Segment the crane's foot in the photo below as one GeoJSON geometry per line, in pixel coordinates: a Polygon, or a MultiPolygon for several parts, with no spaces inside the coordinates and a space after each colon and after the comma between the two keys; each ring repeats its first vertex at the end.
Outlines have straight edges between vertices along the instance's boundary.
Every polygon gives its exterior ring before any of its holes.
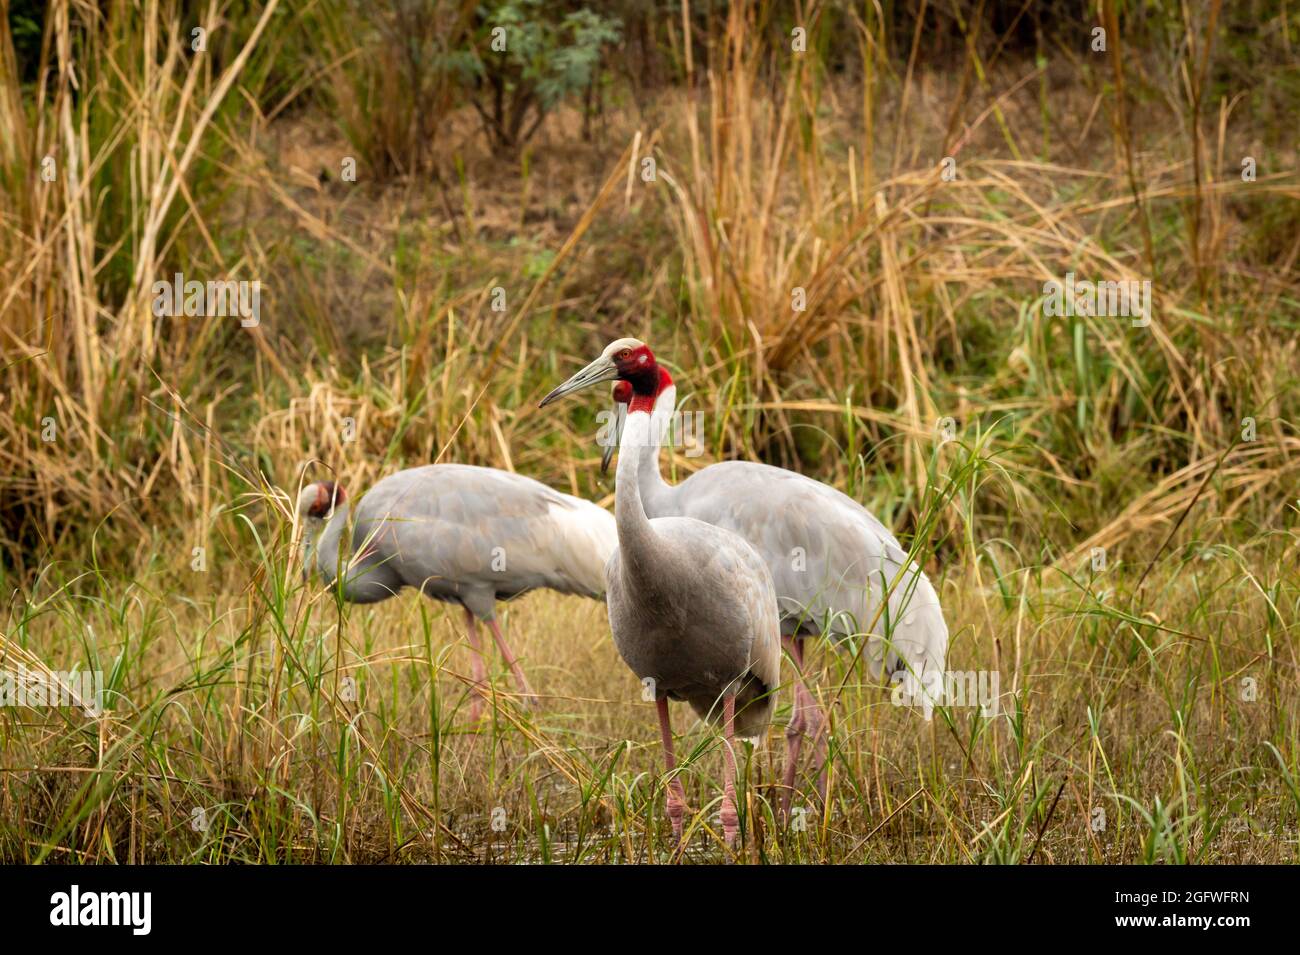
{"type": "Polygon", "coordinates": [[[683,789],[679,780],[673,779],[669,784],[666,802],[667,802],[666,810],[673,832],[675,848],[681,849],[683,845],[683,822],[687,809],[683,789]]]}
{"type": "Polygon", "coordinates": [[[735,803],[734,784],[732,784],[724,794],[721,816],[725,843],[729,847],[734,847],[739,831],[739,818],[735,803]]]}

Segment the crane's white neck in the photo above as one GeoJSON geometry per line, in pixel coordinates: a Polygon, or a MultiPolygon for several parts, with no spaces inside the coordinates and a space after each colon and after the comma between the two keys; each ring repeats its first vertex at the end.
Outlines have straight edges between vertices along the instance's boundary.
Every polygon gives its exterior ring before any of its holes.
{"type": "Polygon", "coordinates": [[[315,556],[315,547],[324,526],[324,521],[308,517],[303,520],[299,528],[300,540],[300,554],[303,566],[304,575],[310,574],[311,566],[315,556]]]}
{"type": "Polygon", "coordinates": [[[308,517],[303,520],[301,527],[301,547],[302,571],[304,580],[308,579],[321,565],[321,544],[327,524],[325,519],[313,517],[308,517]]]}
{"type": "Polygon", "coordinates": [[[654,535],[643,505],[638,481],[644,457],[657,458],[657,449],[653,429],[652,415],[643,410],[629,411],[622,431],[616,475],[615,515],[623,566],[635,576],[644,576],[654,562],[654,535]]]}
{"type": "Polygon", "coordinates": [[[662,478],[659,459],[659,449],[668,442],[673,418],[676,412],[676,386],[670,385],[657,395],[651,415],[641,415],[648,419],[647,433],[654,437],[653,447],[641,457],[636,479],[644,504],[651,512],[658,513],[663,502],[663,495],[671,489],[662,478]]]}
{"type": "Polygon", "coordinates": [[[302,552],[304,577],[308,577],[313,572],[318,573],[323,582],[332,583],[338,574],[340,550],[343,534],[347,527],[351,503],[343,503],[335,507],[329,518],[309,517],[302,522],[302,552]]]}
{"type": "Polygon", "coordinates": [[[662,446],[668,439],[673,417],[676,411],[676,390],[675,385],[669,385],[656,396],[653,410],[651,414],[652,424],[652,433],[658,437],[658,445],[662,446]]]}
{"type": "Polygon", "coordinates": [[[634,506],[644,516],[639,493],[638,480],[643,458],[657,458],[652,440],[652,416],[643,411],[633,411],[628,413],[621,432],[619,446],[619,457],[616,472],[616,517],[621,518],[623,511],[634,506]]]}

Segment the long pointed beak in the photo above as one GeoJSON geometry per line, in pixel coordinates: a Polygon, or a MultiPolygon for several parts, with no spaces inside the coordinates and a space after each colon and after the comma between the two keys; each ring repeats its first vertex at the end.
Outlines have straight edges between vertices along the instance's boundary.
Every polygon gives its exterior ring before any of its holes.
{"type": "Polygon", "coordinates": [[[612,440],[608,442],[602,453],[601,470],[602,475],[607,474],[612,459],[621,441],[621,434],[624,421],[626,417],[626,406],[616,401],[613,410],[614,420],[612,431],[612,440]]]}
{"type": "Polygon", "coordinates": [[[619,375],[615,362],[605,356],[601,356],[551,392],[539,403],[539,407],[544,407],[566,395],[602,382],[613,380],[619,375]]]}

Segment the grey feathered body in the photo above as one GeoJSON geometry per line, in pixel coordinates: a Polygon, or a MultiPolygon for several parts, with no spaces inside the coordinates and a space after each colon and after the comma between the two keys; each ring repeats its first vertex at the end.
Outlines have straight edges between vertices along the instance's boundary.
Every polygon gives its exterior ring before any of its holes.
{"type": "MultiPolygon", "coordinates": [[[[687,701],[700,716],[715,723],[720,719],[724,694],[736,693],[736,731],[740,736],[759,737],[771,719],[780,678],[780,635],[775,592],[767,565],[744,538],[723,528],[687,517],[668,517],[648,521],[638,499],[634,459],[640,449],[631,448],[619,464],[617,505],[619,544],[606,569],[611,630],[619,654],[640,680],[653,679],[656,696],[687,701]]],[[[624,440],[649,427],[647,416],[632,416],[624,440]]]]}
{"type": "MultiPolygon", "coordinates": [[[[752,544],[766,563],[776,588],[783,634],[826,634],[837,641],[865,632],[875,618],[884,592],[903,571],[864,653],[876,677],[909,667],[917,675],[944,670],[949,636],[938,597],[926,574],[912,561],[888,528],[857,502],[836,489],[789,470],[758,463],[734,461],[709,465],[673,487],[660,478],[657,452],[642,456],[637,478],[646,513],[653,518],[673,516],[693,518],[731,530],[752,544]]],[[[673,408],[672,395],[663,405],[673,408]]]]}
{"type": "Polygon", "coordinates": [[[493,619],[495,603],[541,587],[599,599],[604,593],[603,569],[617,542],[613,515],[594,504],[554,490],[534,480],[507,471],[465,465],[445,464],[403,470],[378,481],[355,506],[340,504],[326,525],[312,556],[323,579],[332,583],[342,565],[344,597],[353,602],[372,602],[385,599],[406,587],[418,588],[434,599],[461,604],[482,620],[493,619]],[[350,532],[349,560],[340,565],[340,541],[350,532]]]}
{"type": "Polygon", "coordinates": [[[780,646],[775,596],[766,564],[741,538],[699,521],[683,518],[662,518],[648,522],[664,555],[654,574],[631,580],[617,550],[611,558],[606,571],[611,629],[619,653],[639,679],[652,678],[657,693],[688,702],[701,717],[715,722],[720,718],[722,696],[730,690],[736,691],[737,733],[742,736],[759,736],[771,718],[779,676],[780,646]]]}

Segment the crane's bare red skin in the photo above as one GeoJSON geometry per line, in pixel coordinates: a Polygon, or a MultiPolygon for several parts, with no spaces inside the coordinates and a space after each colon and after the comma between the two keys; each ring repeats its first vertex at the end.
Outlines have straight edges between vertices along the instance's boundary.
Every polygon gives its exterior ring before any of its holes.
{"type": "MultiPolygon", "coordinates": [[[[616,357],[615,362],[619,379],[631,385],[631,393],[628,400],[629,412],[643,411],[650,413],[659,394],[673,383],[668,371],[657,364],[648,346],[642,345],[616,357]]],[[[624,401],[616,387],[614,395],[616,401],[624,401]]]]}
{"type": "Polygon", "coordinates": [[[342,486],[332,481],[325,480],[317,483],[317,493],[315,501],[308,511],[310,517],[322,519],[328,517],[332,508],[346,499],[346,493],[342,486]]]}

